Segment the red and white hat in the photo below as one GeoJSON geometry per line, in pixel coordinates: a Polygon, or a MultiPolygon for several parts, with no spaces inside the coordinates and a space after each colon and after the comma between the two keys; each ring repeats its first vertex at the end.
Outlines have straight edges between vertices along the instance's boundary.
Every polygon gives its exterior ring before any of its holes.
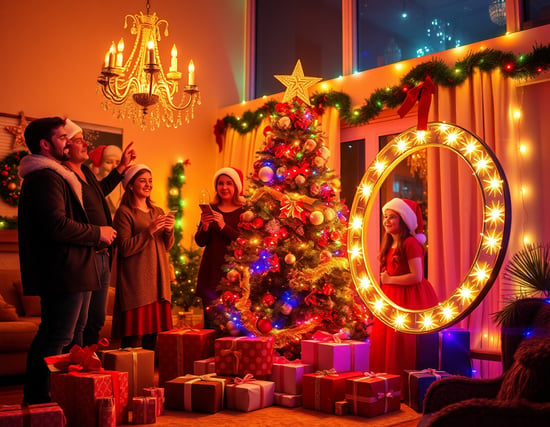
{"type": "Polygon", "coordinates": [[[225,175],[230,177],[233,181],[240,196],[244,196],[243,187],[243,180],[244,180],[242,171],[236,168],[232,167],[223,167],[215,173],[213,178],[214,188],[216,188],[218,177],[221,175],[225,175]]]}
{"type": "Polygon", "coordinates": [[[421,244],[425,244],[427,239],[424,233],[423,235],[424,227],[422,214],[420,206],[415,202],[408,199],[394,198],[385,204],[382,209],[383,213],[387,210],[391,210],[398,213],[407,226],[411,235],[415,237],[421,244]]]}
{"type": "Polygon", "coordinates": [[[69,139],[72,139],[77,133],[81,133],[83,132],[82,128],[69,119],[67,118],[66,117],[65,124],[65,130],[69,139]]]}
{"type": "Polygon", "coordinates": [[[92,162],[94,166],[98,167],[101,165],[103,154],[106,148],[106,145],[101,145],[96,148],[88,153],[89,157],[92,162]]]}

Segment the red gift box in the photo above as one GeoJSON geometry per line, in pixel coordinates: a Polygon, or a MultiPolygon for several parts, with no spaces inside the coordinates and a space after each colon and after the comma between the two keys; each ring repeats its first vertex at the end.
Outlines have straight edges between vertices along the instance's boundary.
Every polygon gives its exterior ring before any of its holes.
{"type": "Polygon", "coordinates": [[[399,410],[401,398],[401,377],[397,375],[381,373],[366,373],[366,376],[350,379],[346,381],[346,390],[345,397],[350,403],[351,412],[356,415],[372,417],[393,411],[399,410]]]}
{"type": "Polygon", "coordinates": [[[227,384],[226,389],[226,395],[227,409],[233,409],[248,412],[270,406],[274,404],[274,396],[275,384],[271,381],[255,380],[252,374],[248,374],[243,378],[235,378],[232,384],[227,384]]]}
{"type": "Polygon", "coordinates": [[[303,363],[299,361],[291,361],[293,362],[279,363],[273,363],[271,375],[271,379],[275,384],[275,388],[276,392],[284,393],[292,395],[297,395],[302,394],[302,387],[303,375],[309,373],[313,373],[313,365],[303,363]]]}
{"type": "Polygon", "coordinates": [[[157,416],[162,415],[164,412],[165,392],[164,388],[154,387],[143,388],[143,394],[146,396],[151,396],[156,398],[157,402],[157,416]]]}
{"type": "Polygon", "coordinates": [[[157,401],[156,397],[148,396],[141,396],[132,398],[132,424],[155,424],[157,420],[157,401]]]}
{"type": "Polygon", "coordinates": [[[303,376],[303,408],[310,409],[328,413],[334,413],[335,409],[335,402],[340,401],[345,399],[345,383],[347,379],[361,376],[362,372],[355,372],[337,373],[333,370],[321,371],[303,376]]]}
{"type": "Polygon", "coordinates": [[[350,411],[350,402],[346,400],[342,400],[344,401],[339,401],[335,402],[335,414],[338,415],[349,415],[350,411]]]}
{"type": "Polygon", "coordinates": [[[115,397],[102,397],[97,400],[98,404],[98,427],[116,427],[116,414],[115,397]]]}
{"type": "Polygon", "coordinates": [[[194,370],[193,374],[196,375],[203,375],[211,373],[215,373],[215,357],[211,357],[206,359],[200,360],[195,360],[194,363],[194,370]]]}
{"type": "Polygon", "coordinates": [[[302,394],[295,395],[275,392],[274,395],[274,405],[292,408],[302,406],[302,394]]]}
{"type": "Polygon", "coordinates": [[[251,374],[255,376],[270,375],[271,373],[273,361],[273,349],[274,341],[273,337],[224,337],[215,340],[215,363],[216,373],[222,375],[233,375],[244,376],[247,374],[251,374]]]}
{"type": "Polygon", "coordinates": [[[192,412],[214,413],[220,411],[223,407],[224,400],[225,384],[229,379],[217,377],[213,374],[201,376],[188,375],[170,380],[165,383],[165,404],[167,409],[174,410],[182,410],[192,412]]]}
{"type": "Polygon", "coordinates": [[[166,381],[187,374],[192,374],[194,369],[194,361],[204,359],[210,357],[214,354],[214,330],[204,329],[200,330],[196,329],[175,329],[168,331],[158,333],[157,345],[157,349],[159,373],[159,386],[163,387],[166,381]]]}
{"type": "Polygon", "coordinates": [[[117,424],[126,424],[128,417],[128,373],[115,371],[96,371],[92,372],[53,373],[50,377],[50,392],[52,400],[58,403],[65,413],[69,424],[80,427],[96,427],[98,422],[97,411],[97,400],[101,397],[114,397],[117,416],[117,424]]]}
{"type": "Polygon", "coordinates": [[[42,426],[45,427],[64,427],[66,424],[66,418],[60,406],[55,403],[45,403],[47,404],[25,405],[8,405],[4,406],[0,405],[0,424],[4,427],[42,426]]]}

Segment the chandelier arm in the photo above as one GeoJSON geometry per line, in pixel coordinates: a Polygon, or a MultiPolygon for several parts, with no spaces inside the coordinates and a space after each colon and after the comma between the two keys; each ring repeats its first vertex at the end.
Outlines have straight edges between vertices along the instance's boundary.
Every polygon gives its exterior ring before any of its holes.
{"type": "Polygon", "coordinates": [[[106,85],[102,85],[103,89],[102,91],[105,96],[110,100],[117,105],[122,105],[129,97],[132,90],[133,89],[137,91],[139,88],[139,84],[136,78],[132,77],[127,81],[125,85],[117,85],[118,79],[108,79],[106,85]]]}

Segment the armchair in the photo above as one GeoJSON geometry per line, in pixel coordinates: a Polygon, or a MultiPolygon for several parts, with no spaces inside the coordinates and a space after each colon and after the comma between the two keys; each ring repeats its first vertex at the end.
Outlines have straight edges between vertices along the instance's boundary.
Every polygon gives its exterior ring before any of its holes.
{"type": "Polygon", "coordinates": [[[492,379],[474,379],[463,377],[446,378],[436,382],[428,389],[424,402],[424,415],[418,425],[422,427],[484,426],[488,425],[511,426],[550,426],[550,304],[543,299],[529,298],[519,300],[514,303],[513,313],[502,325],[501,335],[503,362],[503,375],[492,379]],[[548,390],[539,394],[538,389],[548,390]]]}

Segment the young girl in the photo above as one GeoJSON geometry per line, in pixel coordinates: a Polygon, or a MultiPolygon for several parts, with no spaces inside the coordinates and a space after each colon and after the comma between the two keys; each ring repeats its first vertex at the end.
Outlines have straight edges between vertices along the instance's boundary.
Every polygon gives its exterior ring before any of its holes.
{"type": "Polygon", "coordinates": [[[230,167],[225,167],[218,170],[214,176],[214,186],[216,193],[213,204],[206,206],[201,215],[201,220],[195,238],[197,245],[205,248],[200,265],[197,282],[197,294],[202,300],[205,313],[205,328],[212,328],[213,326],[208,314],[208,307],[219,298],[217,288],[224,274],[222,269],[229,244],[238,237],[239,233],[238,225],[240,221],[240,217],[244,210],[245,200],[243,196],[243,176],[240,170],[230,167]]]}
{"type": "MultiPolygon", "coordinates": [[[[438,304],[438,299],[431,285],[424,277],[424,245],[426,238],[422,233],[423,223],[420,207],[413,201],[405,199],[394,198],[383,206],[383,226],[385,231],[379,256],[381,268],[381,288],[388,298],[401,307],[409,309],[423,309],[438,304]]],[[[404,369],[416,369],[416,335],[397,332],[393,329],[386,326],[379,320],[375,318],[372,330],[371,339],[371,369],[375,372],[384,372],[401,375],[404,369]]]]}
{"type": "Polygon", "coordinates": [[[122,182],[125,190],[120,206],[115,215],[114,226],[117,232],[116,281],[115,308],[113,314],[113,338],[122,338],[121,347],[135,347],[139,345],[139,338],[142,337],[142,348],[155,350],[157,332],[172,329],[171,312],[171,297],[168,252],[174,242],[174,216],[164,214],[163,210],[152,203],[150,196],[153,187],[151,170],[145,165],[139,164],[131,167],[127,170],[122,182]]]}

